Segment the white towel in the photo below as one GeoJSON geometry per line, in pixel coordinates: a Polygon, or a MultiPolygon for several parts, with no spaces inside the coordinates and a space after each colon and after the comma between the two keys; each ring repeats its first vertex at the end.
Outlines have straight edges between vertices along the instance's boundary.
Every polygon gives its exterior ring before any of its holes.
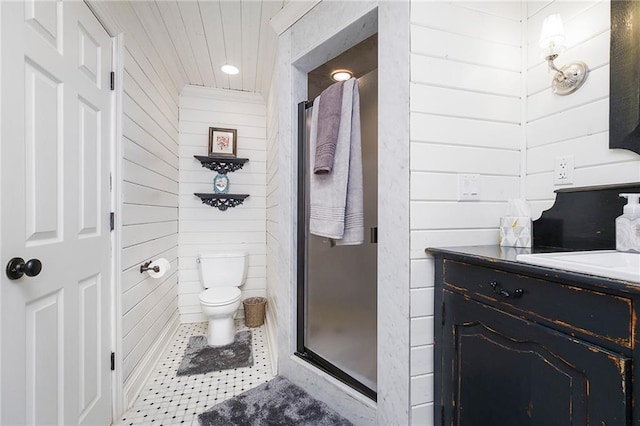
{"type": "MultiPolygon", "coordinates": [[[[312,234],[337,240],[337,245],[355,245],[364,243],[363,187],[359,99],[357,80],[353,78],[345,82],[343,91],[341,117],[333,169],[332,173],[327,175],[310,174],[310,218],[309,229],[312,234]]],[[[322,125],[318,120],[318,105],[322,101],[320,96],[314,100],[311,123],[309,152],[314,154],[316,147],[318,126],[322,125]]],[[[314,170],[314,156],[310,155],[310,170],[314,170]]]]}

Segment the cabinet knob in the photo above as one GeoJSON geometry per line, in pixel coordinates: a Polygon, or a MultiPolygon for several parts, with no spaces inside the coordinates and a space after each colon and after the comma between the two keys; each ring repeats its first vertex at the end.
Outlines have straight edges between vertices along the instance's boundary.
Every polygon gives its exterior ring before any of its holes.
{"type": "Polygon", "coordinates": [[[515,289],[512,293],[502,288],[500,284],[495,281],[493,281],[488,284],[492,287],[494,293],[504,298],[521,298],[524,293],[524,289],[520,288],[515,289]]]}

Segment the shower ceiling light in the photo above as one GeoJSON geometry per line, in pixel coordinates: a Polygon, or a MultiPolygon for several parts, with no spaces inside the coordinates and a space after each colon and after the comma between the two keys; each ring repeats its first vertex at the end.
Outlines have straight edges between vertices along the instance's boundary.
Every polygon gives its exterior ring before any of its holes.
{"type": "Polygon", "coordinates": [[[343,70],[336,70],[331,73],[331,78],[335,81],[344,81],[348,80],[353,77],[353,73],[351,71],[342,69],[343,70]]]}
{"type": "Polygon", "coordinates": [[[239,73],[239,69],[236,67],[232,65],[228,64],[221,66],[221,70],[225,73],[231,75],[235,75],[239,73]]]}

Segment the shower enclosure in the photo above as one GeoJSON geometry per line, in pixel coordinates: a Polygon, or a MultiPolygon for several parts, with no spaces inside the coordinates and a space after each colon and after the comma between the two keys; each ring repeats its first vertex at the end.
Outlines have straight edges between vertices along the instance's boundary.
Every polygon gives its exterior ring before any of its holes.
{"type": "MultiPolygon", "coordinates": [[[[309,234],[309,206],[310,154],[308,147],[312,102],[303,102],[298,105],[298,199],[297,350],[296,354],[371,398],[376,400],[377,364],[377,216],[378,204],[377,111],[377,63],[375,68],[364,73],[357,73],[360,97],[364,194],[364,219],[365,241],[363,245],[347,246],[336,245],[331,239],[309,234]]],[[[309,93],[313,97],[331,82],[313,86],[310,72],[309,93]]],[[[363,54],[357,54],[356,61],[362,62],[363,54]]],[[[377,55],[377,45],[373,55],[377,55]]]]}

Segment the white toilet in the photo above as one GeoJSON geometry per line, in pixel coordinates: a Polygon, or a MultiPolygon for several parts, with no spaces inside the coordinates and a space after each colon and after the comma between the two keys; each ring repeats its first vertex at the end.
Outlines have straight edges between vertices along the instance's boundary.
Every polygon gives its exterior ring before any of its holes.
{"type": "Polygon", "coordinates": [[[240,305],[241,293],[239,288],[246,281],[247,261],[247,253],[203,253],[197,260],[199,267],[201,281],[205,290],[199,296],[202,310],[208,319],[208,345],[213,346],[222,346],[234,342],[235,333],[234,318],[236,312],[240,305]]]}

